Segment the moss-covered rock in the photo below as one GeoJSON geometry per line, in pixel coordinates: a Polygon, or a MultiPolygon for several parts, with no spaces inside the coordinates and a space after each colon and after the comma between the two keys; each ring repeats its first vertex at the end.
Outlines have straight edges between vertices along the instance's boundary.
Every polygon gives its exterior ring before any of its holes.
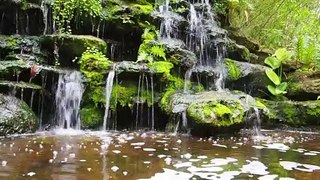
{"type": "Polygon", "coordinates": [[[260,65],[243,62],[236,61],[229,59],[225,59],[225,63],[228,71],[227,80],[232,81],[239,80],[237,79],[243,78],[249,76],[255,76],[255,78],[259,78],[259,75],[263,74],[265,70],[267,67],[260,65]]]}
{"type": "Polygon", "coordinates": [[[244,117],[244,109],[241,104],[242,103],[238,100],[232,100],[228,101],[213,101],[206,103],[191,103],[187,110],[188,116],[192,119],[193,119],[195,123],[204,124],[206,124],[210,126],[229,126],[240,123],[243,121],[244,117]]]}
{"type": "Polygon", "coordinates": [[[68,66],[68,67],[76,65],[75,63],[78,58],[80,58],[83,52],[90,48],[91,50],[92,48],[96,49],[104,54],[105,54],[107,49],[107,45],[105,41],[96,37],[92,36],[84,35],[74,35],[60,34],[58,35],[50,35],[42,36],[40,41],[41,45],[41,49],[48,51],[49,53],[59,55],[59,63],[63,66],[68,66]]]}
{"type": "Polygon", "coordinates": [[[227,57],[231,59],[233,59],[239,61],[249,62],[251,61],[251,57],[250,52],[245,46],[241,45],[238,44],[232,41],[230,41],[227,45],[227,57]]]}
{"type": "Polygon", "coordinates": [[[320,73],[318,72],[294,72],[296,73],[289,74],[288,78],[289,84],[287,91],[290,98],[298,100],[316,100],[317,98],[320,94],[320,73]]]}
{"type": "Polygon", "coordinates": [[[269,124],[274,126],[278,126],[279,122],[285,124],[297,127],[304,126],[320,125],[320,102],[319,100],[313,101],[275,101],[261,100],[269,110],[269,114],[266,117],[267,121],[264,123],[269,124]]]}
{"type": "Polygon", "coordinates": [[[28,133],[33,132],[36,130],[38,126],[37,119],[35,115],[26,103],[14,97],[1,94],[0,95],[0,134],[1,136],[10,134],[19,133],[28,133]]]}

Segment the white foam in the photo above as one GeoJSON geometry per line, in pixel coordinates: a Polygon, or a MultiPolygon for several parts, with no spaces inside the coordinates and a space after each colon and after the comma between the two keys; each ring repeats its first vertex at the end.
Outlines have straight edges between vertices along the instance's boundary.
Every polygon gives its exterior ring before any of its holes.
{"type": "Polygon", "coordinates": [[[244,173],[248,173],[256,175],[265,175],[269,174],[269,172],[265,170],[268,168],[262,163],[258,161],[251,161],[249,164],[245,165],[241,168],[241,171],[244,173]]]}

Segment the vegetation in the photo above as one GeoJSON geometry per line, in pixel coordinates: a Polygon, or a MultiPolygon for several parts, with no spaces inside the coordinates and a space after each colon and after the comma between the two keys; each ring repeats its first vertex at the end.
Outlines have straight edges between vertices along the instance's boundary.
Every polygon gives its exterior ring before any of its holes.
{"type": "Polygon", "coordinates": [[[283,72],[282,67],[282,63],[287,60],[290,59],[290,52],[289,52],[285,49],[281,48],[276,51],[274,55],[265,59],[264,63],[268,65],[273,69],[266,69],[265,72],[270,81],[274,84],[272,85],[268,85],[267,87],[270,93],[275,96],[279,96],[287,93],[286,90],[288,86],[288,83],[282,81],[283,72]]]}
{"type": "Polygon", "coordinates": [[[80,17],[84,16],[86,17],[90,17],[93,22],[96,18],[98,18],[102,17],[102,4],[101,0],[67,0],[69,1],[61,0],[54,0],[52,3],[54,20],[58,28],[59,33],[67,33],[71,34],[71,25],[72,21],[76,20],[80,17]]]}
{"type": "Polygon", "coordinates": [[[319,15],[320,17],[319,6],[319,2],[317,1],[302,0],[298,1],[276,0],[267,0],[263,1],[255,0],[220,0],[215,6],[216,11],[226,16],[231,29],[235,29],[256,40],[264,47],[269,48],[274,50],[283,47],[294,51],[294,59],[304,65],[305,69],[319,69],[320,59],[320,35],[319,31],[320,27],[319,15]]]}

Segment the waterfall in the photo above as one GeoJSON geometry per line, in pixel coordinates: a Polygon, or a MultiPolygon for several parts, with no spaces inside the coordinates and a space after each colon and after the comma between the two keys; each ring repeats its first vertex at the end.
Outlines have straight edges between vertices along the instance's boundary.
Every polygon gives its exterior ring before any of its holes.
{"type": "Polygon", "coordinates": [[[263,136],[261,132],[261,122],[259,110],[257,107],[252,108],[254,109],[254,117],[255,115],[254,120],[254,128],[253,126],[255,134],[257,137],[261,137],[263,136]]]}
{"type": "Polygon", "coordinates": [[[111,95],[113,86],[113,83],[115,75],[115,67],[112,67],[114,68],[110,71],[106,80],[105,93],[106,102],[105,107],[105,112],[103,124],[103,130],[105,131],[107,129],[108,123],[109,105],[110,106],[111,95]]]}
{"type": "Polygon", "coordinates": [[[44,35],[47,34],[48,28],[48,10],[49,10],[45,1],[42,1],[41,6],[41,8],[43,16],[44,29],[43,32],[44,35]]]}
{"type": "Polygon", "coordinates": [[[59,76],[58,85],[56,92],[55,99],[56,97],[56,123],[57,121],[59,127],[61,128],[65,128],[69,129],[72,128],[77,129],[79,130],[81,125],[80,118],[80,104],[84,90],[84,86],[82,83],[82,76],[80,72],[74,71],[72,72],[68,72],[64,74],[60,74],[59,76]]]}

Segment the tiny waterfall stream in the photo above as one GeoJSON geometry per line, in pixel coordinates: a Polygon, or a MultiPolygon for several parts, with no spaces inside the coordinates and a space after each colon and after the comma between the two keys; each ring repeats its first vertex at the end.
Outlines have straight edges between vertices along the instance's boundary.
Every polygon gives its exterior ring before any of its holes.
{"type": "Polygon", "coordinates": [[[109,109],[110,104],[111,96],[113,85],[113,83],[115,75],[115,67],[113,67],[111,71],[110,71],[106,80],[105,93],[106,102],[105,107],[105,111],[103,123],[103,128],[102,128],[105,132],[108,128],[107,129],[108,125],[108,121],[109,109]]]}
{"type": "Polygon", "coordinates": [[[63,128],[69,129],[72,128],[79,130],[80,130],[81,125],[80,118],[80,104],[84,90],[84,86],[82,83],[82,76],[80,72],[75,71],[73,72],[68,72],[64,74],[60,74],[59,76],[58,85],[55,96],[56,98],[56,120],[58,127],[63,128]]]}

